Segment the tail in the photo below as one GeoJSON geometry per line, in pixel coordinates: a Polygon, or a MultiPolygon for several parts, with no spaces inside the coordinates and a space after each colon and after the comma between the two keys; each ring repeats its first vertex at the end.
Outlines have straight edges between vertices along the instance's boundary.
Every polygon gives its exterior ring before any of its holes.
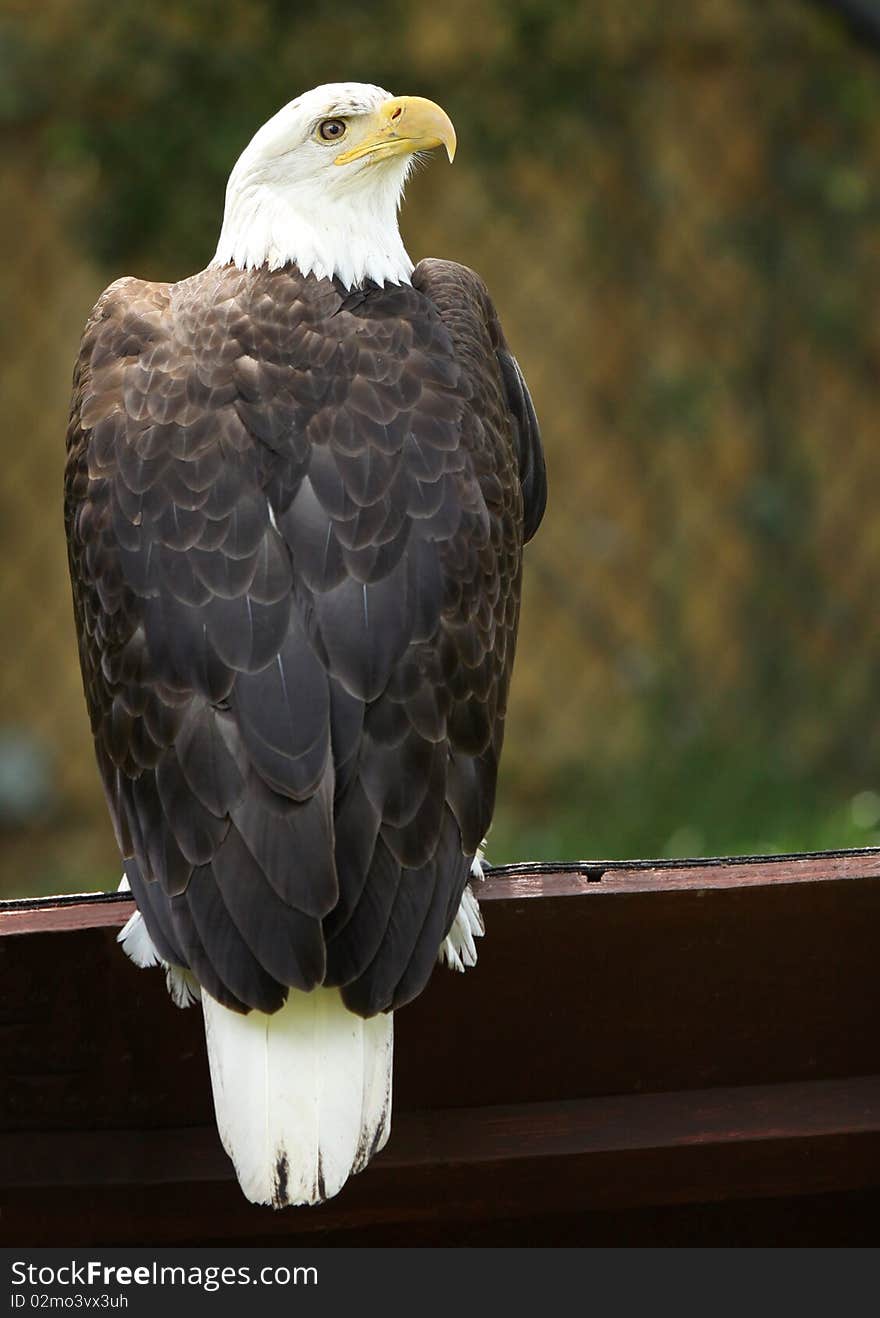
{"type": "Polygon", "coordinates": [[[243,1016],[220,1005],[205,992],[201,993],[218,1131],[246,1197],[254,1203],[283,1206],[320,1202],[337,1194],[349,1176],[363,1169],[390,1135],[393,1040],[393,1022],[391,1013],[365,1020],[347,1010],[337,989],[320,988],[308,993],[292,991],[286,1004],[272,1016],[255,1011],[243,1016]]]}
{"type": "MultiPolygon", "coordinates": [[[[318,988],[309,993],[291,991],[287,1003],[273,1016],[254,1011],[245,1016],[223,1007],[201,988],[190,971],[165,961],[153,943],[140,911],[136,911],[117,937],[127,954],[140,967],[162,965],[173,1000],[180,1008],[202,1001],[217,1123],[222,1142],[233,1163],[244,1195],[254,1203],[277,1206],[320,1203],[338,1193],[350,1175],[362,1170],[390,1136],[393,1041],[392,1013],[365,1020],[345,1008],[338,989],[318,988]]],[[[484,933],[477,900],[467,886],[455,919],[438,957],[460,972],[477,962],[475,939],[484,933]]],[[[483,879],[481,850],[470,868],[473,879],[483,879]]],[[[119,890],[128,891],[128,881],[123,877],[119,890]]]]}

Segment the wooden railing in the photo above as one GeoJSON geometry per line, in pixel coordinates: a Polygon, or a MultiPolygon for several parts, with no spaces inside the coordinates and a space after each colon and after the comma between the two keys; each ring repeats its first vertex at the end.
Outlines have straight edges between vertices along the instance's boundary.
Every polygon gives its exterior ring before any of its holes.
{"type": "Polygon", "coordinates": [[[759,859],[514,866],[491,870],[479,893],[487,927],[477,967],[462,977],[438,968],[426,993],[396,1018],[394,1123],[389,1147],[329,1205],[277,1213],[244,1202],[214,1130],[200,1011],[173,1008],[160,973],[137,971],[115,945],[115,934],[132,910],[130,899],[115,894],[0,903],[0,1241],[5,1244],[168,1243],[875,1243],[880,1201],[880,855],[875,850],[759,859]]]}

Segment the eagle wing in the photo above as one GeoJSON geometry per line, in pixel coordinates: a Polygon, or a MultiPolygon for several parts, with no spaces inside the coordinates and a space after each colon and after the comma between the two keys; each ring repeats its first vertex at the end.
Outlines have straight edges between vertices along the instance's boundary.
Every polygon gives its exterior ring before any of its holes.
{"type": "Polygon", "coordinates": [[[522,544],[538,525],[546,494],[535,411],[484,288],[472,272],[446,262],[425,262],[410,286],[347,292],[338,284],[281,271],[214,268],[174,286],[123,279],[106,291],[87,325],[76,370],[68,443],[65,511],[83,677],[99,765],[129,881],[157,949],[172,964],[189,967],[212,997],[232,1008],[276,1011],[292,988],[339,984],[348,1007],[366,1016],[401,1005],[422,990],[458,908],[471,861],[491,819],[518,616],[522,544]]]}

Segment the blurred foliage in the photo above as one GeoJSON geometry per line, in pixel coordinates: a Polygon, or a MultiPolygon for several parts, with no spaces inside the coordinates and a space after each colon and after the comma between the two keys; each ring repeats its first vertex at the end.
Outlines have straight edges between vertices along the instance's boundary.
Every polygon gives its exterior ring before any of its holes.
{"type": "Polygon", "coordinates": [[[257,126],[300,90],[333,79],[359,79],[434,97],[452,113],[462,146],[453,171],[437,164],[412,182],[402,223],[412,255],[449,255],[479,269],[490,285],[539,407],[551,471],[551,509],[528,555],[525,607],[491,859],[792,850],[880,841],[876,680],[880,554],[876,289],[880,272],[880,63],[821,5],[798,0],[701,0],[690,6],[605,0],[447,0],[443,7],[344,0],[301,7],[275,0],[42,1],[38,7],[7,2],[0,16],[0,181],[7,203],[0,217],[0,242],[18,257],[0,270],[0,292],[20,313],[0,327],[0,384],[7,411],[0,493],[0,626],[20,639],[0,671],[4,716],[54,757],[55,802],[1,841],[14,891],[111,883],[117,866],[93,767],[78,682],[59,519],[40,515],[45,499],[56,509],[67,385],[80,325],[102,284],[124,272],[174,279],[204,265],[214,250],[228,169],[257,126]]]}
{"type": "Polygon", "coordinates": [[[160,0],[146,7],[133,0],[48,0],[38,14],[23,8],[18,22],[7,14],[0,75],[5,85],[0,111],[5,122],[27,127],[40,158],[55,169],[92,172],[90,199],[79,211],[80,235],[100,262],[157,262],[157,252],[167,253],[162,277],[190,271],[205,259],[205,234],[216,229],[230,165],[258,125],[301,90],[329,80],[364,80],[395,88],[418,84],[419,92],[455,104],[456,118],[475,153],[497,168],[519,152],[518,128],[539,134],[552,157],[563,155],[585,119],[602,112],[583,91],[592,64],[599,75],[601,52],[578,17],[578,4],[547,5],[528,0],[486,6],[476,31],[471,6],[455,0],[440,15],[393,0],[369,8],[357,0],[320,1],[306,8],[275,0],[201,0],[182,6],[178,0],[160,0]]]}

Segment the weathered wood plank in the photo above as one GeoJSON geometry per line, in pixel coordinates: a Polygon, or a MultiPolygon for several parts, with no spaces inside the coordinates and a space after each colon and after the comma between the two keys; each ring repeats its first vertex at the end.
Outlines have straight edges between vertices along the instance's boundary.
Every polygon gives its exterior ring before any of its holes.
{"type": "Polygon", "coordinates": [[[725,1090],[404,1114],[396,1120],[392,1143],[341,1197],[316,1210],[297,1209],[278,1214],[243,1202],[214,1130],[207,1128],[145,1132],[92,1132],[0,1141],[0,1241],[21,1244],[22,1224],[38,1214],[44,1237],[53,1229],[68,1243],[132,1242],[146,1237],[158,1245],[195,1237],[238,1240],[256,1237],[318,1244],[326,1234],[381,1224],[403,1242],[414,1225],[444,1233],[453,1224],[666,1204],[684,1204],[742,1197],[860,1189],[880,1184],[880,1076],[857,1081],[725,1090]],[[85,1205],[85,1216],[70,1211],[78,1203],[85,1205]]]}
{"type": "MultiPolygon", "coordinates": [[[[394,1120],[394,1139],[371,1165],[388,1171],[462,1164],[539,1160],[544,1158],[790,1140],[808,1140],[827,1136],[880,1138],[880,1075],[841,1080],[570,1100],[493,1107],[405,1112],[394,1120]]],[[[59,1187],[234,1182],[233,1170],[213,1126],[142,1131],[112,1130],[0,1135],[0,1190],[59,1187]]],[[[864,1162],[852,1168],[851,1186],[870,1184],[870,1170],[864,1162]]]]}
{"type": "MultiPolygon", "coordinates": [[[[663,893],[675,890],[710,890],[778,884],[807,883],[880,877],[880,847],[865,850],[813,853],[783,857],[724,857],[699,860],[582,861],[563,863],[525,863],[491,868],[477,891],[481,902],[533,898],[597,895],[609,892],[663,893]]],[[[0,936],[122,926],[135,908],[132,899],[124,893],[89,893],[64,896],[0,901],[0,936]]]]}
{"type": "Polygon", "coordinates": [[[30,934],[43,934],[102,928],[121,929],[135,909],[133,900],[128,894],[81,894],[63,901],[56,898],[45,898],[28,901],[0,902],[0,937],[30,934]]]}
{"type": "Polygon", "coordinates": [[[872,851],[785,858],[725,858],[709,862],[584,863],[491,870],[480,891],[487,927],[477,968],[462,977],[438,970],[424,995],[396,1016],[395,1131],[387,1152],[331,1206],[311,1214],[271,1214],[243,1202],[214,1134],[201,1014],[172,1007],[160,972],[137,971],[116,946],[116,933],[132,909],[130,898],[116,894],[0,904],[0,980],[0,1235],[10,1243],[72,1240],[65,1224],[84,1242],[345,1240],[369,1228],[374,1242],[458,1240],[470,1222],[480,1236],[490,1222],[567,1220],[571,1232],[606,1215],[739,1197],[880,1194],[880,977],[876,968],[880,918],[880,855],[872,851]]]}
{"type": "MultiPolygon", "coordinates": [[[[464,977],[438,970],[427,991],[397,1017],[396,1086],[398,1108],[464,1106],[880,1073],[880,977],[877,972],[877,932],[880,927],[880,878],[641,893],[591,889],[580,896],[496,899],[484,905],[488,936],[480,943],[480,964],[464,977]]],[[[0,1091],[0,1129],[200,1124],[211,1117],[200,1013],[171,1007],[160,971],[139,971],[119,952],[113,927],[0,939],[0,1047],[5,1075],[0,1091]]]]}

